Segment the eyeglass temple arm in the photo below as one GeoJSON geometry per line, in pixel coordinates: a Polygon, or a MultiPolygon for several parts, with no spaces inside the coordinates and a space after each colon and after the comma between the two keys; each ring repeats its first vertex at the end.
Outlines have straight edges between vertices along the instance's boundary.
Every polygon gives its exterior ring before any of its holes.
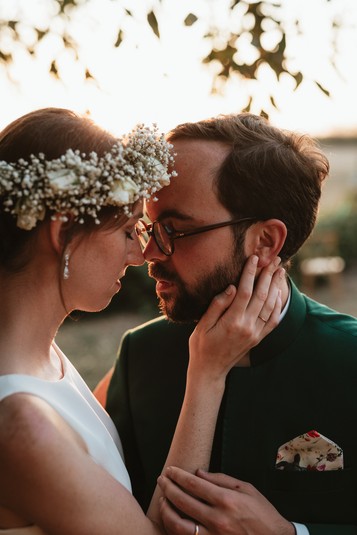
{"type": "Polygon", "coordinates": [[[205,226],[198,229],[195,229],[191,231],[176,231],[169,236],[173,239],[176,239],[197,234],[201,233],[218,228],[221,228],[227,226],[232,226],[232,225],[247,221],[252,221],[257,219],[252,217],[243,218],[238,220],[231,220],[233,221],[219,223],[205,226]]]}

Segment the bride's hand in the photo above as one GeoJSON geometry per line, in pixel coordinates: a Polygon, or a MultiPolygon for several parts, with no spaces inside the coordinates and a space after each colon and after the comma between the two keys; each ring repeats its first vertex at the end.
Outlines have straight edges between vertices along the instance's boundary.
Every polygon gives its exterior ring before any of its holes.
{"type": "Polygon", "coordinates": [[[189,371],[200,374],[206,373],[212,378],[224,379],[229,370],[234,366],[256,345],[278,325],[281,308],[281,288],[285,275],[285,270],[279,267],[280,261],[279,257],[262,270],[255,285],[255,279],[258,261],[258,257],[253,255],[246,261],[237,290],[232,284],[223,292],[215,297],[197,325],[189,340],[190,356],[189,371]]]}

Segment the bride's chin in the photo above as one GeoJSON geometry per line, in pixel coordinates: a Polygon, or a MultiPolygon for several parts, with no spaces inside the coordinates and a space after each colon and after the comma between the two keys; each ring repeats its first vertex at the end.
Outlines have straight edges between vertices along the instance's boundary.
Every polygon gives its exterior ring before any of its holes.
{"type": "Polygon", "coordinates": [[[120,280],[116,280],[110,289],[100,295],[96,295],[97,299],[92,293],[92,300],[87,299],[86,302],[74,303],[75,306],[71,307],[72,310],[76,310],[89,313],[94,312],[99,312],[103,310],[108,307],[112,300],[115,295],[119,292],[121,288],[121,284],[120,280]]]}

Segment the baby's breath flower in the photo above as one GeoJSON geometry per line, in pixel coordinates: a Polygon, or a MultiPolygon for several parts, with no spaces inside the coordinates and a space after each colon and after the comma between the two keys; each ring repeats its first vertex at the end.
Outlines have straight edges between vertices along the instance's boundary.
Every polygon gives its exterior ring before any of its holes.
{"type": "Polygon", "coordinates": [[[173,165],[172,145],[167,142],[163,134],[159,134],[156,125],[151,129],[141,124],[123,139],[118,139],[110,151],[100,158],[94,151],[87,156],[71,149],[59,158],[50,161],[46,160],[44,154],[31,155],[28,162],[20,158],[15,164],[0,160],[0,205],[5,212],[9,212],[17,218],[17,226],[29,231],[40,221],[44,219],[47,209],[52,213],[52,218],[59,213],[61,220],[66,220],[69,214],[79,223],[85,223],[85,215],[94,218],[96,224],[100,224],[100,211],[102,207],[112,205],[120,207],[126,215],[130,215],[130,206],[141,198],[149,198],[163,187],[169,184],[171,176],[177,176],[174,171],[169,172],[169,168],[173,165]]]}

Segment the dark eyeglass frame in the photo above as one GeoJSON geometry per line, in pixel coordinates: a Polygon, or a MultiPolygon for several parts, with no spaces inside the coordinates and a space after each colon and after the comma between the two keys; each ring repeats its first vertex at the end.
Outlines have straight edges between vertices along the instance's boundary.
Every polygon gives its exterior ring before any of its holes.
{"type": "Polygon", "coordinates": [[[147,243],[143,235],[145,231],[149,238],[153,237],[157,246],[164,255],[169,256],[173,254],[175,249],[174,244],[174,240],[202,233],[227,226],[235,225],[243,222],[254,221],[258,221],[258,218],[254,217],[246,217],[244,218],[232,220],[200,227],[186,231],[174,230],[157,220],[152,223],[148,224],[143,220],[139,220],[135,228],[138,237],[144,249],[146,247],[147,243]],[[164,249],[162,243],[160,243],[160,233],[156,230],[162,226],[168,237],[170,242],[170,249],[164,249]],[[138,227],[139,223],[145,228],[143,229],[138,227]]]}

